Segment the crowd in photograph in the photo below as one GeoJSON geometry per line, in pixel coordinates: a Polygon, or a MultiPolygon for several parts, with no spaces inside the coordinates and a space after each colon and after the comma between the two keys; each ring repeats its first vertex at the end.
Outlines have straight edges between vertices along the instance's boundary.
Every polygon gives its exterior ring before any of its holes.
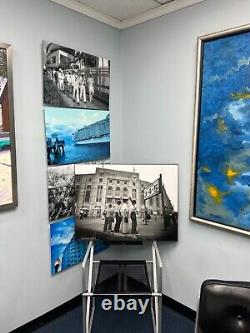
{"type": "MultiPolygon", "coordinates": [[[[132,234],[137,234],[138,232],[137,228],[139,219],[142,223],[142,225],[148,225],[157,221],[159,217],[163,223],[165,230],[176,218],[174,211],[172,212],[164,212],[164,214],[160,214],[156,211],[146,208],[141,211],[137,208],[136,204],[136,200],[128,199],[130,200],[124,199],[119,201],[115,204],[107,204],[103,212],[99,216],[103,221],[103,232],[106,233],[113,232],[111,233],[132,234]]],[[[85,208],[79,208],[78,214],[81,221],[88,217],[88,210],[85,208]]]]}
{"type": "Polygon", "coordinates": [[[75,197],[74,180],[74,176],[70,175],[49,174],[48,179],[48,188],[49,210],[49,221],[55,220],[73,215],[75,206],[74,201],[75,197]]]}
{"type": "Polygon", "coordinates": [[[52,81],[53,81],[59,92],[71,98],[73,102],[80,104],[80,101],[87,103],[87,94],[88,96],[88,102],[92,104],[93,100],[95,91],[95,83],[94,76],[91,70],[89,71],[88,75],[82,70],[78,70],[74,69],[70,70],[62,70],[62,67],[57,69],[46,69],[47,78],[52,81]]]}

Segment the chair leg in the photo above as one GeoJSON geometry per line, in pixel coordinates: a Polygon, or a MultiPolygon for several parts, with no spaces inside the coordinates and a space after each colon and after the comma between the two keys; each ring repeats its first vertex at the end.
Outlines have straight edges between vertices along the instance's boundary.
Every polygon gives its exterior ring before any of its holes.
{"type": "Polygon", "coordinates": [[[87,333],[86,330],[86,297],[84,296],[82,296],[82,321],[83,329],[83,333],[87,333]]]}

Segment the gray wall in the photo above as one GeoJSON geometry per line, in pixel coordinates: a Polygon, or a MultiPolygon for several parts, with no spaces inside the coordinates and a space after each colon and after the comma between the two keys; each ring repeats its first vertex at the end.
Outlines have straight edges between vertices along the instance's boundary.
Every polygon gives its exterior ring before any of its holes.
{"type": "Polygon", "coordinates": [[[15,106],[16,140],[19,204],[17,209],[0,214],[0,332],[5,333],[27,322],[78,295],[81,291],[81,265],[72,268],[51,278],[50,266],[49,229],[48,225],[47,206],[46,152],[42,103],[42,70],[41,47],[42,40],[57,42],[72,48],[83,50],[95,55],[105,56],[111,60],[112,72],[111,102],[112,158],[119,161],[121,154],[121,132],[120,81],[119,32],[105,25],[59,6],[47,0],[0,0],[0,11],[1,15],[0,30],[0,41],[9,43],[13,45],[14,98],[15,106]]]}
{"type": "MultiPolygon", "coordinates": [[[[133,163],[176,163],[180,164],[179,183],[179,242],[175,244],[160,244],[160,250],[165,264],[163,281],[164,293],[186,305],[194,309],[196,308],[199,288],[203,280],[210,278],[249,280],[250,276],[249,254],[250,248],[249,238],[203,225],[196,224],[189,221],[189,204],[194,106],[196,59],[196,41],[198,36],[249,23],[250,19],[250,2],[246,0],[208,0],[200,4],[140,25],[122,32],[122,58],[124,137],[124,160],[133,163]]],[[[143,255],[142,248],[137,253],[134,249],[132,254],[143,255]]]]}

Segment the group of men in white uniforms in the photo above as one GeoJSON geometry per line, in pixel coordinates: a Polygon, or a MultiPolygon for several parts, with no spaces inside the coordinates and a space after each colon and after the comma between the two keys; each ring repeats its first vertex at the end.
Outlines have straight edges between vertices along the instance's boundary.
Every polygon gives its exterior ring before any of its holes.
{"type": "Polygon", "coordinates": [[[136,219],[137,212],[136,205],[136,201],[130,199],[131,203],[132,204],[128,205],[127,200],[123,200],[123,203],[120,202],[122,201],[118,201],[115,208],[110,203],[104,213],[105,218],[104,227],[103,231],[106,232],[107,231],[122,232],[122,234],[128,234],[129,232],[130,221],[132,222],[132,226],[131,231],[132,235],[137,233],[136,227],[137,229],[137,217],[136,219]],[[115,220],[115,224],[113,229],[112,225],[115,220]],[[120,229],[121,226],[121,231],[120,229]]]}
{"type": "Polygon", "coordinates": [[[94,79],[91,71],[89,76],[86,80],[86,77],[84,73],[79,74],[76,72],[66,71],[66,73],[65,74],[61,68],[60,68],[58,72],[54,72],[54,74],[55,82],[59,91],[64,93],[68,93],[77,104],[79,104],[81,99],[85,104],[87,101],[86,89],[87,85],[88,87],[89,102],[92,103],[94,95],[94,79]]]}

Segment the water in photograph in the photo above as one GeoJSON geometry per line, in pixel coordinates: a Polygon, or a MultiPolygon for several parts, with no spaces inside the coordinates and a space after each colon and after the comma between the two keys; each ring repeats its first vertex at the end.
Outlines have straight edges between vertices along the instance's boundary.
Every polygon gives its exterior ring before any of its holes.
{"type": "Polygon", "coordinates": [[[73,138],[73,135],[64,134],[62,131],[58,136],[58,140],[65,140],[64,154],[58,155],[50,154],[50,161],[48,161],[48,164],[71,164],[83,162],[98,161],[108,159],[110,156],[110,143],[98,143],[92,144],[76,145],[73,138]]]}

